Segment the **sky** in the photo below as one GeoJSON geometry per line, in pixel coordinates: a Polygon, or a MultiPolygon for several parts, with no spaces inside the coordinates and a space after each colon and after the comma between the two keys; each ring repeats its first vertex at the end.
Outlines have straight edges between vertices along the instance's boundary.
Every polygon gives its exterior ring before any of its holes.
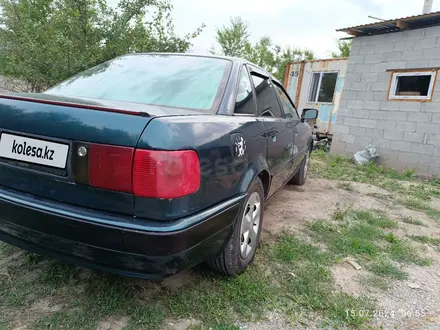
{"type": "MultiPolygon", "coordinates": [[[[182,35],[193,31],[204,23],[206,26],[200,36],[193,40],[193,46],[192,51],[196,53],[207,53],[211,45],[215,45],[215,33],[217,29],[228,23],[231,16],[239,16],[248,23],[249,30],[253,43],[263,36],[270,36],[275,43],[280,45],[312,49],[319,58],[329,58],[331,51],[335,49],[335,40],[348,35],[335,31],[336,29],[375,22],[369,15],[384,19],[391,19],[421,14],[423,7],[424,0],[264,0],[170,0],[174,7],[173,16],[176,34],[182,35]]],[[[440,0],[434,0],[433,11],[440,11],[440,0]]]]}

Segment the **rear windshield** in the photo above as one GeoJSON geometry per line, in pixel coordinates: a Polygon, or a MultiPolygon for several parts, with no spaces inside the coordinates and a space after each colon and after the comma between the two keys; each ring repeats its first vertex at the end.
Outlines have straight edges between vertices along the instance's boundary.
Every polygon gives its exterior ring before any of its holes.
{"type": "Polygon", "coordinates": [[[212,109],[214,102],[224,88],[231,66],[231,62],[227,60],[203,57],[168,55],[128,55],[104,63],[83,72],[44,92],[53,95],[98,98],[113,100],[133,102],[192,109],[208,110],[212,109]]]}

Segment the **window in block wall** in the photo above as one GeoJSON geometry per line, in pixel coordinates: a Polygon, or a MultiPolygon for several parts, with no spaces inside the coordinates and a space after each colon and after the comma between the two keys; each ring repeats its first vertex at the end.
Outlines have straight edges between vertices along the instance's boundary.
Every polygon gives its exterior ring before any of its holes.
{"type": "Polygon", "coordinates": [[[313,72],[308,98],[308,103],[332,103],[334,95],[338,73],[339,72],[313,72]]]}
{"type": "Polygon", "coordinates": [[[434,86],[437,75],[437,70],[428,70],[424,71],[401,72],[392,72],[391,81],[388,98],[390,100],[414,100],[427,101],[431,100],[434,86]]]}

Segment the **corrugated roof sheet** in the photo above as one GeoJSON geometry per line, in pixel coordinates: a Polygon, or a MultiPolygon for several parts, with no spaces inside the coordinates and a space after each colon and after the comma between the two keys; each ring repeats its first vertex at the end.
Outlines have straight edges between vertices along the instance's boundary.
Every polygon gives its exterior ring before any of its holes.
{"type": "Polygon", "coordinates": [[[387,33],[395,32],[400,31],[406,29],[414,29],[427,27],[431,26],[440,25],[440,11],[425,14],[412,16],[377,22],[373,23],[349,27],[341,29],[337,29],[336,31],[341,32],[345,32],[352,35],[359,36],[363,36],[387,33]]]}

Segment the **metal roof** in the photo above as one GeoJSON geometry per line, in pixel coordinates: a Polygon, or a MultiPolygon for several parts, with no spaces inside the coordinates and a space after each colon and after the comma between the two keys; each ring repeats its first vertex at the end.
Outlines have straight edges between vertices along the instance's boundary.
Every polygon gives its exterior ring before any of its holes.
{"type": "Polygon", "coordinates": [[[341,32],[345,32],[351,35],[356,36],[364,36],[388,33],[396,32],[401,31],[407,29],[415,29],[427,27],[432,26],[440,25],[440,11],[425,14],[406,17],[388,20],[367,24],[360,25],[341,29],[337,29],[336,31],[341,32]]]}

